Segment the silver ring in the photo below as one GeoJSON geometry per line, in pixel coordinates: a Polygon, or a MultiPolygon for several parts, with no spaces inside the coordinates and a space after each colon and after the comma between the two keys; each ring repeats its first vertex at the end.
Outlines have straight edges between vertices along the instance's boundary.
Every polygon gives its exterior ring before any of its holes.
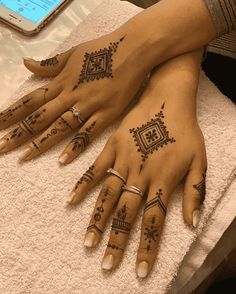
{"type": "Polygon", "coordinates": [[[86,120],[84,117],[82,117],[80,110],[79,110],[74,107],[70,108],[69,111],[70,111],[74,114],[72,115],[77,118],[77,120],[83,124],[87,121],[86,120]]]}
{"type": "Polygon", "coordinates": [[[116,176],[117,177],[122,180],[123,183],[126,183],[126,179],[118,172],[111,168],[110,167],[107,171],[107,174],[112,174],[116,176]]]}
{"type": "Polygon", "coordinates": [[[127,191],[138,195],[142,198],[143,198],[143,194],[141,190],[138,188],[134,186],[129,186],[123,185],[122,189],[123,191],[127,191]]]}

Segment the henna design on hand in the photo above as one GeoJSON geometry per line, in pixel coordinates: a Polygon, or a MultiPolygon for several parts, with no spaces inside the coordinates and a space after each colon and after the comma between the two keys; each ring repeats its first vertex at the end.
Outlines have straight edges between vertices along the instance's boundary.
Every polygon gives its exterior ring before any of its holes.
{"type": "Polygon", "coordinates": [[[162,189],[159,189],[157,193],[156,192],[156,197],[149,201],[145,204],[144,209],[145,212],[150,209],[156,206],[158,206],[163,214],[165,216],[166,216],[167,210],[167,209],[162,200],[161,197],[163,194],[162,189]]]}
{"type": "Polygon", "coordinates": [[[5,139],[8,141],[11,141],[9,140],[17,138],[21,137],[24,132],[24,130],[19,126],[18,126],[9,133],[9,137],[5,139]]]}
{"type": "Polygon", "coordinates": [[[147,245],[146,249],[148,253],[151,249],[152,242],[157,242],[157,238],[159,234],[158,229],[156,222],[156,217],[154,216],[153,215],[150,226],[146,227],[144,231],[145,240],[147,241],[147,245]]]}
{"type": "Polygon", "coordinates": [[[72,150],[75,151],[80,150],[82,153],[88,145],[90,141],[90,135],[96,123],[96,121],[94,121],[89,127],[85,129],[85,132],[78,132],[72,140],[73,145],[72,150]]]}
{"type": "Polygon", "coordinates": [[[117,50],[120,43],[124,40],[125,36],[123,36],[119,41],[110,43],[108,47],[91,53],[85,53],[82,68],[79,79],[78,83],[74,86],[73,90],[77,89],[80,84],[86,82],[102,79],[106,77],[109,78],[113,78],[112,67],[113,58],[112,60],[113,55],[117,50]]]}
{"type": "Polygon", "coordinates": [[[35,125],[38,121],[39,118],[42,117],[43,113],[47,112],[46,111],[46,109],[42,109],[42,110],[37,111],[33,114],[29,115],[26,119],[21,122],[21,123],[26,131],[28,131],[29,134],[33,136],[36,134],[32,127],[32,125],[35,125]]]}
{"type": "Polygon", "coordinates": [[[117,214],[117,218],[114,218],[112,224],[112,230],[116,231],[115,232],[115,234],[123,233],[128,235],[131,229],[131,224],[125,221],[127,214],[127,207],[125,203],[118,211],[117,214]]]}
{"type": "Polygon", "coordinates": [[[59,62],[57,58],[58,54],[55,56],[41,61],[40,64],[42,66],[53,66],[57,64],[59,63],[57,62],[59,62]]]}
{"type": "Polygon", "coordinates": [[[40,140],[40,143],[43,143],[44,142],[51,137],[61,132],[62,133],[64,133],[68,127],[69,128],[72,129],[72,128],[69,124],[65,119],[61,117],[58,121],[57,124],[58,122],[58,127],[56,127],[52,129],[51,130],[51,131],[40,140]]]}
{"type": "Polygon", "coordinates": [[[124,249],[113,243],[108,243],[107,247],[112,249],[115,250],[119,250],[124,251],[124,249]]]}
{"type": "Polygon", "coordinates": [[[20,109],[25,105],[26,105],[30,102],[32,98],[26,96],[24,101],[24,99],[22,99],[22,103],[20,103],[12,108],[10,108],[0,113],[0,122],[8,122],[6,121],[16,113],[14,112],[16,112],[20,109]]]}
{"type": "MultiPolygon", "coordinates": [[[[163,120],[164,118],[163,110],[164,108],[164,104],[163,104],[159,113],[155,115],[155,117],[145,124],[144,123],[141,127],[133,128],[129,130],[131,134],[132,134],[137,147],[138,147],[137,151],[141,153],[142,160],[143,164],[148,157],[148,156],[159,149],[163,147],[169,143],[173,143],[177,141],[172,137],[171,139],[169,136],[169,132],[168,132],[163,120]]],[[[141,167],[142,169],[142,164],[141,167]]]]}
{"type": "Polygon", "coordinates": [[[206,173],[203,173],[202,176],[203,178],[200,183],[193,185],[193,186],[199,193],[201,201],[200,204],[204,204],[203,203],[205,199],[206,191],[206,185],[205,181],[206,177],[206,173]]]}
{"type": "Polygon", "coordinates": [[[94,229],[98,232],[98,233],[103,234],[103,231],[98,228],[95,224],[90,225],[87,229],[87,230],[94,229]]]}
{"type": "Polygon", "coordinates": [[[85,182],[88,183],[92,182],[94,179],[94,175],[93,171],[95,167],[93,164],[92,166],[90,166],[88,170],[87,170],[76,184],[75,189],[75,191],[78,187],[80,185],[85,182]]]}

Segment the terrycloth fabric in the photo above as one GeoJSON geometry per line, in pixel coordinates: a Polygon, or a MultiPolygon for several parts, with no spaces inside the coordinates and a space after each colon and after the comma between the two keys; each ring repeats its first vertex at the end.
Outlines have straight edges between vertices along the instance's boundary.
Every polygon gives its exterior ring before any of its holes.
{"type": "MultiPolygon", "coordinates": [[[[140,236],[141,215],[138,219],[131,234],[128,246],[121,266],[112,274],[103,273],[100,264],[109,235],[108,229],[99,247],[91,251],[85,250],[83,246],[84,233],[89,222],[91,213],[96,200],[98,188],[91,193],[82,204],[73,209],[67,208],[65,203],[68,195],[77,180],[94,160],[101,150],[112,131],[113,127],[104,134],[76,161],[65,167],[58,167],[58,156],[69,139],[35,160],[21,165],[17,162],[19,150],[0,157],[0,183],[1,191],[0,214],[0,293],[28,294],[57,293],[63,294],[94,293],[151,293],[164,293],[176,274],[184,256],[198,236],[207,226],[212,214],[218,203],[224,199],[225,192],[231,183],[235,175],[236,143],[235,129],[236,121],[236,110],[232,102],[222,95],[206,77],[202,75],[199,90],[199,102],[198,107],[199,119],[205,138],[208,157],[207,193],[199,227],[193,231],[184,224],[182,214],[182,187],[178,188],[171,199],[156,264],[150,278],[144,281],[138,281],[134,270],[136,254],[140,236]]],[[[97,37],[112,30],[141,10],[129,3],[107,0],[91,14],[54,53],[63,51],[80,42],[97,37]]],[[[47,81],[31,77],[6,104],[7,106],[21,96],[46,83],[47,81]]]]}

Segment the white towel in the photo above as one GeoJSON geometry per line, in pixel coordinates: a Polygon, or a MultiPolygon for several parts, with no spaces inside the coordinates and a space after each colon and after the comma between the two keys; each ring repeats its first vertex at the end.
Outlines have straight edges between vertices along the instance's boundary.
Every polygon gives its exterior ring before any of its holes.
{"type": "MultiPolygon", "coordinates": [[[[215,208],[224,197],[225,193],[235,176],[236,142],[235,126],[236,122],[236,109],[232,102],[222,95],[217,89],[203,74],[199,87],[198,111],[199,121],[205,137],[208,159],[207,194],[199,226],[196,230],[192,230],[183,222],[182,211],[182,187],[178,188],[171,199],[156,263],[153,271],[149,278],[143,281],[137,280],[135,272],[135,261],[140,235],[141,216],[139,216],[131,235],[125,255],[120,267],[112,274],[103,273],[101,269],[101,261],[109,235],[109,230],[107,230],[101,243],[96,250],[85,250],[83,246],[84,235],[89,222],[98,191],[98,188],[89,195],[85,201],[74,209],[68,209],[65,204],[69,193],[78,179],[93,161],[102,149],[113,128],[110,129],[93,143],[81,157],[66,167],[59,167],[58,162],[58,157],[68,139],[40,157],[22,165],[17,164],[19,150],[0,157],[0,183],[1,191],[0,214],[0,293],[28,294],[57,293],[64,294],[93,293],[150,293],[164,293],[176,274],[184,256],[188,251],[191,245],[207,225],[215,208]]],[[[132,4],[111,0],[107,0],[89,16],[53,54],[63,51],[78,43],[94,38],[111,31],[141,10],[132,4]]],[[[7,106],[23,95],[46,83],[44,79],[30,77],[7,103],[7,106]]]]}

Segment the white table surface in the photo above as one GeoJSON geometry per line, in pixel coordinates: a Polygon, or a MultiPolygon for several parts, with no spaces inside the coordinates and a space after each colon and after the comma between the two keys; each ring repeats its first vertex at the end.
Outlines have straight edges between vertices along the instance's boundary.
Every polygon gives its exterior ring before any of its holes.
{"type": "Polygon", "coordinates": [[[62,12],[37,35],[30,37],[25,36],[4,24],[0,22],[0,73],[1,79],[0,102],[0,109],[6,99],[15,92],[18,88],[31,73],[23,66],[22,57],[26,56],[40,59],[45,57],[59,45],[72,31],[80,22],[84,20],[89,13],[100,4],[104,0],[73,0],[62,12]]]}

